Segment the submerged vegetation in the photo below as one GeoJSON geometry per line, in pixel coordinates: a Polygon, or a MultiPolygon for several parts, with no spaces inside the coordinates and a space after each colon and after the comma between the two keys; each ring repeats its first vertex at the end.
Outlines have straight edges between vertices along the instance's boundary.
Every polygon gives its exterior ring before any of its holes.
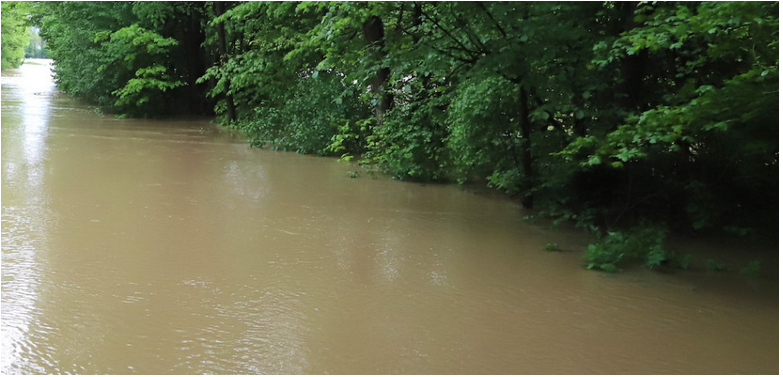
{"type": "MultiPolygon", "coordinates": [[[[217,115],[218,122],[245,132],[253,146],[356,159],[368,169],[406,180],[465,183],[481,181],[516,198],[539,215],[587,229],[599,239],[586,251],[587,267],[613,272],[622,260],[641,259],[651,268],[689,266],[689,257],[665,250],[668,232],[727,232],[754,239],[776,239],[778,230],[778,2],[602,2],[373,2],[40,2],[30,10],[54,61],[61,90],[94,102],[114,113],[131,116],[154,116],[175,111],[217,115]]],[[[3,2],[3,65],[6,60],[6,6],[3,2]]],[[[759,270],[751,264],[748,275],[759,270]]]]}

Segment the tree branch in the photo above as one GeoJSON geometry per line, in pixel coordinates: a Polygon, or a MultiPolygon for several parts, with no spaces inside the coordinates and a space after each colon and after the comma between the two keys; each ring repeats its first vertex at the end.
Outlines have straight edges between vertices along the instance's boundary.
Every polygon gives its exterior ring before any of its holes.
{"type": "Polygon", "coordinates": [[[401,30],[402,28],[402,22],[403,18],[404,10],[403,4],[400,4],[399,13],[398,17],[397,22],[396,30],[401,30]]]}
{"type": "Polygon", "coordinates": [[[504,38],[505,38],[509,37],[505,31],[498,22],[492,15],[488,9],[484,6],[483,2],[476,2],[476,3],[484,12],[488,17],[493,22],[504,38]]]}
{"type": "Polygon", "coordinates": [[[456,38],[437,21],[430,16],[422,10],[422,15],[431,22],[442,31],[450,38],[459,45],[461,49],[467,53],[473,58],[477,55],[475,51],[473,51],[468,48],[460,41],[456,38]]]}
{"type": "Polygon", "coordinates": [[[456,15],[452,9],[451,13],[453,17],[457,20],[457,22],[465,26],[465,34],[470,42],[478,49],[478,52],[484,53],[488,53],[486,46],[482,43],[480,39],[470,27],[467,27],[468,23],[465,19],[460,16],[456,15]]]}
{"type": "MultiPolygon", "coordinates": [[[[475,64],[476,59],[471,56],[471,59],[468,59],[457,56],[445,50],[443,50],[431,44],[426,42],[421,42],[439,53],[450,57],[466,64],[475,64]]],[[[417,37],[414,34],[406,30],[403,30],[403,34],[404,33],[413,37],[417,37]]],[[[463,51],[458,49],[457,51],[463,51]]]]}

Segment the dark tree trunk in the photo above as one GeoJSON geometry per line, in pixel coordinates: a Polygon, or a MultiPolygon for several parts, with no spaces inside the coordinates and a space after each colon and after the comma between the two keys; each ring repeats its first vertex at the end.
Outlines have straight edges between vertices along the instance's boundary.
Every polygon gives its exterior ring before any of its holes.
{"type": "MultiPolygon", "coordinates": [[[[423,13],[422,8],[420,3],[415,2],[413,12],[413,25],[417,31],[412,34],[414,44],[418,44],[421,39],[420,31],[419,30],[422,23],[422,19],[423,13]]],[[[430,81],[431,74],[426,75],[422,76],[422,85],[425,90],[422,91],[422,95],[428,95],[431,79],[430,81]]]]}
{"type": "Polygon", "coordinates": [[[199,12],[191,11],[187,27],[183,36],[183,41],[186,57],[186,63],[188,87],[189,104],[190,112],[196,114],[203,114],[207,113],[202,105],[205,94],[205,85],[196,83],[197,79],[205,74],[206,69],[205,54],[202,45],[205,40],[205,35],[204,31],[201,27],[201,20],[199,12]]]}
{"type": "Polygon", "coordinates": [[[524,184],[521,190],[524,192],[522,202],[523,207],[528,209],[533,207],[533,199],[532,194],[528,191],[531,189],[533,174],[532,160],[531,143],[530,139],[532,127],[530,120],[529,95],[523,84],[519,85],[519,127],[522,133],[522,165],[524,176],[524,184]]]}
{"type": "Polygon", "coordinates": [[[584,137],[587,136],[587,128],[586,123],[584,119],[576,119],[574,123],[574,128],[576,135],[580,137],[584,137]]]}
{"type": "Polygon", "coordinates": [[[413,40],[414,44],[418,44],[419,40],[421,39],[419,27],[421,26],[423,13],[422,8],[420,3],[415,2],[414,4],[413,13],[412,17],[413,17],[412,23],[416,30],[412,35],[413,40]]]}
{"type": "MultiPolygon", "coordinates": [[[[625,109],[632,110],[639,110],[647,108],[646,99],[644,95],[644,78],[647,72],[648,58],[647,50],[641,50],[636,54],[627,57],[622,61],[620,71],[623,81],[623,85],[621,91],[625,96],[621,99],[620,103],[625,109]]],[[[635,13],[639,4],[630,2],[620,5],[623,12],[624,21],[621,27],[621,32],[625,32],[641,26],[635,19],[635,13]]]]}
{"type": "MultiPolygon", "coordinates": [[[[390,76],[390,69],[386,66],[377,71],[371,82],[371,91],[379,101],[376,105],[375,115],[379,125],[382,125],[383,114],[392,107],[393,100],[393,96],[385,90],[385,85],[388,81],[390,76]]],[[[385,46],[384,39],[384,28],[382,20],[377,16],[370,16],[363,25],[364,40],[371,50],[370,54],[376,59],[380,61],[385,46]]]]}
{"type": "MultiPolygon", "coordinates": [[[[217,24],[218,39],[219,59],[222,65],[227,59],[227,46],[225,26],[223,22],[217,24]]],[[[227,105],[227,114],[230,122],[236,121],[236,110],[232,95],[226,94],[225,98],[227,105]]],[[[222,15],[225,11],[224,4],[220,1],[215,1],[214,4],[216,16],[222,15]]],[[[227,80],[227,89],[230,89],[230,80],[227,80]]]]}

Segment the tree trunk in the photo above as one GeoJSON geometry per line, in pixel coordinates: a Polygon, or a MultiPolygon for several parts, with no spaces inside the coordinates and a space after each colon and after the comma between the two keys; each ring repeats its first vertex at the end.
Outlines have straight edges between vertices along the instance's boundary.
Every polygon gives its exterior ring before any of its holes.
{"type": "MultiPolygon", "coordinates": [[[[413,18],[413,25],[417,31],[412,34],[414,44],[418,44],[421,39],[420,31],[419,30],[422,23],[422,19],[423,13],[422,8],[420,3],[416,2],[414,3],[413,18]]],[[[429,93],[430,81],[430,74],[425,74],[427,75],[422,76],[422,86],[425,90],[422,91],[422,93],[425,97],[429,93]]]]}
{"type": "MultiPolygon", "coordinates": [[[[219,60],[222,65],[227,61],[227,46],[225,26],[223,22],[217,23],[218,40],[219,60]]],[[[225,98],[227,105],[227,114],[230,122],[236,121],[236,110],[232,95],[226,93],[225,98]]],[[[220,16],[225,12],[224,5],[221,1],[215,1],[214,4],[216,16],[220,16]]],[[[230,90],[230,80],[227,79],[227,91],[230,90]]]]}
{"type": "MultiPolygon", "coordinates": [[[[385,90],[385,86],[390,76],[390,69],[386,66],[377,71],[371,82],[371,91],[379,101],[376,105],[375,115],[379,125],[382,125],[385,112],[391,108],[393,101],[393,96],[385,90]]],[[[369,17],[363,25],[364,40],[370,49],[370,53],[373,58],[377,60],[381,60],[384,46],[385,48],[384,37],[384,28],[382,20],[377,16],[374,15],[369,17]]]]}
{"type": "Polygon", "coordinates": [[[183,41],[186,57],[186,63],[188,87],[189,105],[191,113],[204,115],[206,112],[202,105],[206,90],[205,91],[204,84],[197,84],[196,82],[199,77],[203,76],[206,70],[205,55],[201,46],[205,40],[205,34],[201,27],[201,19],[198,12],[192,11],[189,18],[187,27],[183,37],[183,41]]]}
{"type": "MultiPolygon", "coordinates": [[[[625,109],[632,110],[643,110],[647,108],[646,100],[644,92],[644,78],[647,70],[648,60],[648,51],[644,49],[633,55],[625,57],[622,61],[620,69],[620,73],[624,83],[621,89],[625,97],[619,102],[625,109]]],[[[620,32],[626,32],[641,26],[635,19],[635,12],[638,7],[638,3],[621,3],[621,7],[624,19],[620,32]]]]}
{"type": "Polygon", "coordinates": [[[533,199],[532,195],[529,191],[532,187],[533,170],[532,165],[531,140],[530,142],[532,126],[530,120],[529,97],[528,93],[523,84],[519,85],[519,126],[522,133],[522,166],[524,175],[523,182],[525,182],[521,188],[524,193],[522,201],[523,208],[533,208],[533,199]]]}

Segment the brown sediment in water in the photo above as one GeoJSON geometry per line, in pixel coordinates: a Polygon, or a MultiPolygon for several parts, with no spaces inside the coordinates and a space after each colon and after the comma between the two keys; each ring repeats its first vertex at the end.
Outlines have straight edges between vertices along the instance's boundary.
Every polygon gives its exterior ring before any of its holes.
{"type": "MultiPolygon", "coordinates": [[[[207,121],[120,120],[100,116],[78,102],[46,94],[55,91],[42,66],[29,65],[2,77],[2,291],[3,373],[158,374],[330,373],[347,374],[778,374],[778,299],[769,277],[751,278],[698,271],[660,274],[632,267],[618,275],[585,271],[579,256],[590,238],[580,231],[554,230],[520,221],[521,208],[506,200],[472,194],[454,186],[409,184],[379,179],[347,179],[346,166],[333,160],[247,148],[246,142],[221,132],[207,121]],[[568,252],[546,253],[542,248],[552,241],[568,252]]],[[[686,252],[732,253],[699,243],[676,239],[686,252]]]]}

